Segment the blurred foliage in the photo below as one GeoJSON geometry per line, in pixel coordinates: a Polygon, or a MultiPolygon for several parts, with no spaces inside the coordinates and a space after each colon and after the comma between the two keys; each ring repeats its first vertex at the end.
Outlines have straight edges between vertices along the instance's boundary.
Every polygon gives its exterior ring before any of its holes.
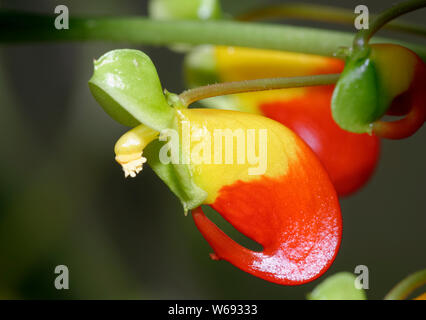
{"type": "Polygon", "coordinates": [[[362,288],[358,289],[355,287],[356,277],[353,273],[345,272],[340,272],[328,277],[324,280],[310,293],[306,296],[310,300],[366,300],[366,296],[365,292],[362,288]]]}
{"type": "MultiPolygon", "coordinates": [[[[244,273],[225,262],[214,262],[209,259],[210,248],[196,229],[190,216],[184,218],[180,203],[150,169],[146,168],[136,180],[124,179],[121,169],[114,161],[113,147],[117,138],[127,130],[106,115],[90,95],[87,83],[92,73],[92,60],[109,50],[126,47],[144,50],[152,59],[157,67],[164,87],[173,92],[184,90],[181,71],[182,55],[167,49],[113,44],[74,43],[70,44],[30,44],[0,47],[0,84],[1,110],[0,119],[2,155],[0,161],[0,298],[68,298],[227,299],[303,299],[323,278],[300,287],[285,287],[266,282],[244,273]],[[66,264],[70,271],[70,289],[59,291],[53,286],[55,265],[66,264]]],[[[425,266],[424,241],[426,204],[424,200],[426,152],[424,146],[426,130],[422,129],[412,138],[402,141],[384,141],[380,167],[368,186],[354,196],[341,201],[344,221],[344,236],[340,252],[335,263],[325,277],[342,270],[353,271],[356,265],[363,264],[370,268],[370,289],[367,293],[370,299],[380,299],[398,279],[425,266]]],[[[1,7],[51,12],[57,4],[67,5],[71,13],[133,15],[146,15],[146,1],[36,1],[1,1],[1,7]]],[[[261,0],[239,1],[222,1],[224,12],[241,12],[258,4],[261,0]]],[[[241,236],[210,209],[207,214],[237,240],[251,247],[257,246],[241,236]]],[[[322,3],[353,7],[355,1],[322,1],[322,3]]],[[[387,1],[371,1],[371,12],[380,8],[387,1]]],[[[412,19],[423,23],[422,15],[412,14],[412,19]]]]}

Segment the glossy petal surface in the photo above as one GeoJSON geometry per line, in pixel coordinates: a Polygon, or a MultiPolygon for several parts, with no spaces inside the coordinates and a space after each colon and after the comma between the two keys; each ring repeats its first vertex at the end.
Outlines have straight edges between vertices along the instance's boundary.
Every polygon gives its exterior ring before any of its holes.
{"type": "MultiPolygon", "coordinates": [[[[328,86],[297,88],[240,94],[207,101],[208,107],[229,109],[261,114],[280,122],[298,134],[315,152],[326,168],[339,195],[343,196],[348,195],[358,190],[369,180],[378,162],[380,145],[379,139],[374,135],[351,133],[342,129],[334,122],[331,112],[331,98],[334,87],[328,86]]],[[[215,47],[214,49],[202,48],[188,58],[189,72],[191,83],[213,79],[217,81],[235,81],[250,79],[271,77],[298,76],[342,72],[344,65],[343,61],[336,59],[295,53],[243,48],[223,47],[215,47]]]]}
{"type": "Polygon", "coordinates": [[[308,282],[318,277],[328,269],[336,256],[340,243],[342,229],[340,209],[336,193],[327,174],[322,165],[310,148],[295,134],[277,122],[258,115],[228,111],[191,109],[185,111],[184,117],[193,123],[205,128],[218,128],[268,129],[268,165],[264,175],[246,175],[247,166],[235,164],[231,166],[214,164],[193,165],[194,178],[198,185],[209,193],[205,204],[209,204],[216,210],[239,231],[263,246],[263,252],[256,252],[243,247],[231,239],[206,217],[200,208],[193,210],[193,217],[197,227],[215,251],[213,258],[226,260],[242,270],[269,281],[286,285],[294,285],[308,282]]]}
{"type": "Polygon", "coordinates": [[[264,115],[284,124],[297,133],[316,153],[324,165],[339,195],[343,196],[351,194],[363,186],[370,178],[373,173],[379,159],[380,141],[375,135],[357,134],[342,130],[332,119],[330,105],[333,87],[311,88],[309,92],[309,99],[299,98],[284,102],[278,101],[261,105],[261,109],[264,115]]]}

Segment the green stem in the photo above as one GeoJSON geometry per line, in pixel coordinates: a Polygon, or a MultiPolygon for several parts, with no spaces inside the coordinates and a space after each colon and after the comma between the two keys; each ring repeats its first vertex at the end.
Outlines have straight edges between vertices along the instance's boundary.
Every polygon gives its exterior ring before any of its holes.
{"type": "Polygon", "coordinates": [[[424,269],[408,276],[400,282],[385,296],[384,300],[402,300],[408,297],[410,293],[411,293],[416,289],[426,284],[426,269],[424,269]]]}
{"type": "Polygon", "coordinates": [[[426,0],[411,0],[405,2],[399,3],[393,6],[387,10],[377,16],[371,24],[368,29],[362,30],[358,32],[354,39],[353,48],[363,48],[368,42],[372,36],[386,24],[390,21],[402,15],[424,7],[426,7],[426,0]]]}
{"type": "MultiPolygon", "coordinates": [[[[341,32],[303,27],[222,21],[156,21],[144,18],[134,17],[124,17],[120,18],[108,17],[69,18],[70,30],[55,30],[54,25],[55,16],[0,11],[0,42],[11,43],[42,41],[102,41],[154,45],[168,45],[178,43],[194,45],[206,44],[250,47],[290,51],[327,56],[332,56],[342,46],[351,46],[354,34],[341,32]]],[[[411,49],[426,60],[426,47],[377,37],[377,42],[398,43],[411,49]]]]}
{"type": "Polygon", "coordinates": [[[185,107],[196,101],[216,96],[233,94],[256,91],[262,91],[276,89],[325,85],[336,83],[339,78],[340,74],[323,74],[319,75],[294,77],[270,78],[220,83],[194,88],[185,91],[179,95],[180,100],[185,107]]]}
{"type": "MultiPolygon", "coordinates": [[[[252,21],[268,19],[275,19],[290,18],[310,20],[331,23],[350,24],[354,24],[355,13],[351,10],[322,5],[289,3],[289,4],[270,5],[251,10],[235,18],[240,21],[252,21]]],[[[426,30],[423,26],[402,21],[390,21],[385,27],[385,28],[397,31],[409,33],[421,36],[426,36],[426,30]]],[[[377,15],[370,15],[370,18],[374,20],[377,15]]]]}

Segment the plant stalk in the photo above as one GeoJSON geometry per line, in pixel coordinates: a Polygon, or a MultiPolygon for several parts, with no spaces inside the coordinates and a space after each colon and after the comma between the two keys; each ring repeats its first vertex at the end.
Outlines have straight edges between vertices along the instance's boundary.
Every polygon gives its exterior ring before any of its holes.
{"type": "Polygon", "coordinates": [[[411,293],[416,289],[426,284],[426,269],[419,271],[410,275],[397,284],[384,298],[386,300],[401,300],[406,299],[409,295],[411,293]]]}
{"type": "Polygon", "coordinates": [[[185,91],[179,95],[180,100],[184,107],[185,107],[197,101],[208,98],[217,96],[256,91],[261,91],[277,89],[300,87],[313,86],[327,85],[336,83],[339,78],[340,74],[323,74],[319,75],[292,77],[270,78],[250,80],[230,82],[220,83],[190,89],[185,91]]]}
{"type": "MultiPolygon", "coordinates": [[[[155,45],[170,45],[179,43],[193,45],[207,44],[249,47],[297,52],[327,56],[333,56],[338,49],[343,46],[351,47],[353,39],[353,34],[349,33],[303,27],[227,21],[157,21],[145,18],[137,17],[70,17],[69,30],[57,30],[54,26],[55,16],[18,12],[0,11],[0,43],[11,43],[53,41],[103,41],[138,44],[155,45]]],[[[376,42],[398,43],[411,49],[426,60],[426,46],[419,45],[381,38],[375,38],[376,42]]]]}
{"type": "MultiPolygon", "coordinates": [[[[351,24],[353,25],[356,14],[352,11],[347,9],[324,5],[289,3],[288,4],[270,5],[257,8],[244,13],[236,17],[237,20],[242,21],[256,21],[270,19],[285,19],[289,18],[323,22],[343,24],[347,25],[351,24]]],[[[406,21],[391,21],[383,27],[395,31],[408,33],[421,36],[426,36],[426,29],[421,25],[410,23],[406,21]]],[[[374,20],[377,15],[370,15],[370,19],[374,20]]]]}

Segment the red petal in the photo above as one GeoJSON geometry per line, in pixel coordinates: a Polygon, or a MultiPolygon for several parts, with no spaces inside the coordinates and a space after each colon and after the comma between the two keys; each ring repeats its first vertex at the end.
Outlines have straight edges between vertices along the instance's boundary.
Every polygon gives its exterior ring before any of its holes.
{"type": "Polygon", "coordinates": [[[391,112],[395,113],[394,110],[409,110],[405,117],[402,119],[394,121],[376,121],[373,125],[373,132],[381,137],[391,139],[401,139],[406,138],[412,135],[423,125],[426,120],[426,96],[425,92],[426,84],[426,67],[424,63],[419,60],[419,61],[416,67],[416,72],[410,88],[402,95],[403,99],[399,97],[394,101],[391,112]]]}
{"type": "Polygon", "coordinates": [[[351,133],[340,128],[333,120],[330,106],[332,93],[335,86],[323,86],[316,88],[308,88],[305,97],[296,98],[286,101],[278,101],[262,104],[261,109],[264,115],[281,123],[293,130],[307,143],[320,159],[327,171],[339,195],[343,196],[351,194],[361,188],[370,178],[373,173],[379,158],[380,140],[374,135],[351,133]]]}
{"type": "Polygon", "coordinates": [[[286,175],[277,179],[264,177],[250,182],[239,181],[232,185],[224,187],[212,207],[216,210],[239,231],[262,245],[264,249],[262,252],[256,252],[239,245],[224,233],[204,215],[200,207],[194,210],[192,214],[197,227],[214,250],[216,258],[224,259],[242,270],[260,278],[283,285],[294,285],[301,284],[314,280],[327,270],[336,256],[341,241],[342,224],[339,204],[333,187],[323,170],[315,170],[316,164],[311,167],[292,166],[286,175]]]}

